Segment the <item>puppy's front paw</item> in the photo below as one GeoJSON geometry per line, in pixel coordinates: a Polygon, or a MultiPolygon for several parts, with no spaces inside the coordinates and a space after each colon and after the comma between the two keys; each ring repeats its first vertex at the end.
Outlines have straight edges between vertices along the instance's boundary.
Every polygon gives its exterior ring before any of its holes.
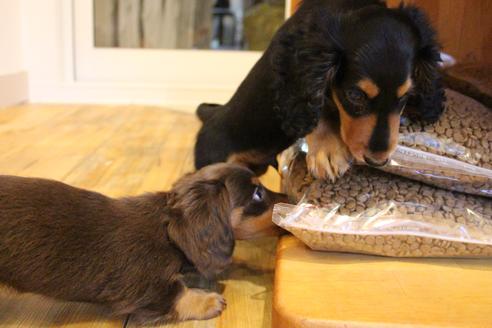
{"type": "Polygon", "coordinates": [[[204,320],[216,317],[222,313],[226,306],[226,300],[219,294],[211,292],[208,292],[198,289],[191,288],[186,290],[176,304],[176,310],[179,320],[204,320]]]}
{"type": "Polygon", "coordinates": [[[224,297],[219,294],[215,293],[207,293],[206,300],[204,303],[203,314],[204,315],[203,319],[207,319],[215,317],[220,315],[226,307],[226,301],[224,297]]]}
{"type": "Polygon", "coordinates": [[[321,179],[329,179],[334,182],[339,176],[340,177],[350,168],[351,162],[351,157],[349,151],[345,146],[341,147],[332,147],[328,146],[313,151],[309,150],[306,158],[309,171],[315,177],[321,179]]]}
{"type": "Polygon", "coordinates": [[[333,126],[333,122],[328,122],[322,118],[313,132],[306,136],[306,141],[308,145],[308,153],[306,159],[308,168],[310,172],[314,177],[322,179],[328,179],[334,181],[345,173],[349,168],[352,160],[350,152],[340,136],[337,128],[333,126]]]}

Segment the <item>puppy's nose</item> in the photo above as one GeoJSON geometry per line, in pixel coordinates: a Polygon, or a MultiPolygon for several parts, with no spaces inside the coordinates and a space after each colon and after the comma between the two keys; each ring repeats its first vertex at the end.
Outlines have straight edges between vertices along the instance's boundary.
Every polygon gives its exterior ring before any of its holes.
{"type": "Polygon", "coordinates": [[[375,159],[364,155],[364,159],[366,163],[370,166],[376,167],[380,167],[385,165],[388,163],[389,159],[390,158],[379,159],[375,159]]]}

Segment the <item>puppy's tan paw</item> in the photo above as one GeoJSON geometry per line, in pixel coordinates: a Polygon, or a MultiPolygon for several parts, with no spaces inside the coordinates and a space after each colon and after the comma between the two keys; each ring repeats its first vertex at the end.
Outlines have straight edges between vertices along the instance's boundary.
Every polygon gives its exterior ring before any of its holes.
{"type": "Polygon", "coordinates": [[[180,320],[206,320],[220,315],[226,306],[226,301],[220,294],[208,292],[198,289],[186,289],[186,290],[176,304],[176,311],[180,320]]]}
{"type": "Polygon", "coordinates": [[[352,158],[349,150],[339,135],[338,128],[333,126],[334,122],[329,122],[321,119],[313,132],[306,136],[306,141],[308,145],[308,153],[306,158],[308,169],[313,176],[320,179],[328,179],[334,181],[348,170],[350,166],[352,158]]]}
{"type": "Polygon", "coordinates": [[[215,317],[220,315],[226,307],[226,301],[220,294],[214,293],[208,293],[207,295],[207,299],[204,304],[204,308],[203,311],[204,315],[204,319],[207,319],[215,317]]]}
{"type": "Polygon", "coordinates": [[[351,162],[351,157],[347,148],[343,145],[330,146],[326,144],[326,147],[321,147],[313,151],[309,150],[306,158],[309,171],[315,177],[321,179],[329,179],[333,181],[342,176],[350,168],[351,162]]]}

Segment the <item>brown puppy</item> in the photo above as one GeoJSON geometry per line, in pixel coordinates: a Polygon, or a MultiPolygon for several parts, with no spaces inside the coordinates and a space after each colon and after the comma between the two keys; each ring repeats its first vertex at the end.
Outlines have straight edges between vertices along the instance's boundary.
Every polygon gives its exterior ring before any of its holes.
{"type": "Polygon", "coordinates": [[[274,203],[287,200],[284,195],[271,192],[261,185],[250,170],[231,164],[219,164],[206,167],[179,180],[170,191],[118,199],[113,199],[98,193],[75,188],[59,182],[41,179],[0,176],[0,282],[23,292],[32,292],[63,300],[92,302],[110,306],[116,314],[134,314],[139,321],[206,319],[219,315],[225,307],[225,301],[219,294],[187,288],[181,279],[181,274],[191,267],[207,277],[212,277],[224,269],[231,260],[235,238],[248,238],[279,233],[270,221],[274,203]]]}

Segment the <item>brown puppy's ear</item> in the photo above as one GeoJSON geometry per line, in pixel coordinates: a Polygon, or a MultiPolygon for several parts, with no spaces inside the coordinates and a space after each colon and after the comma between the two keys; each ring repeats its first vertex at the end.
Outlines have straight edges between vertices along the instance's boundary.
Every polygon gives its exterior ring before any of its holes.
{"type": "Polygon", "coordinates": [[[187,181],[186,188],[181,184],[176,207],[181,211],[182,215],[171,220],[168,227],[169,237],[184,253],[190,262],[196,267],[198,271],[206,277],[211,278],[222,271],[231,262],[231,258],[234,247],[234,238],[229,216],[229,200],[224,185],[218,181],[187,181]]]}
{"type": "Polygon", "coordinates": [[[443,103],[445,99],[444,90],[441,83],[441,76],[438,64],[442,61],[440,55],[440,46],[437,40],[436,33],[424,12],[420,9],[414,6],[405,6],[401,5],[397,10],[407,18],[417,37],[417,46],[415,50],[414,68],[413,70],[412,79],[415,87],[414,94],[409,100],[409,104],[417,108],[420,118],[431,123],[437,120],[444,109],[443,103]]]}

